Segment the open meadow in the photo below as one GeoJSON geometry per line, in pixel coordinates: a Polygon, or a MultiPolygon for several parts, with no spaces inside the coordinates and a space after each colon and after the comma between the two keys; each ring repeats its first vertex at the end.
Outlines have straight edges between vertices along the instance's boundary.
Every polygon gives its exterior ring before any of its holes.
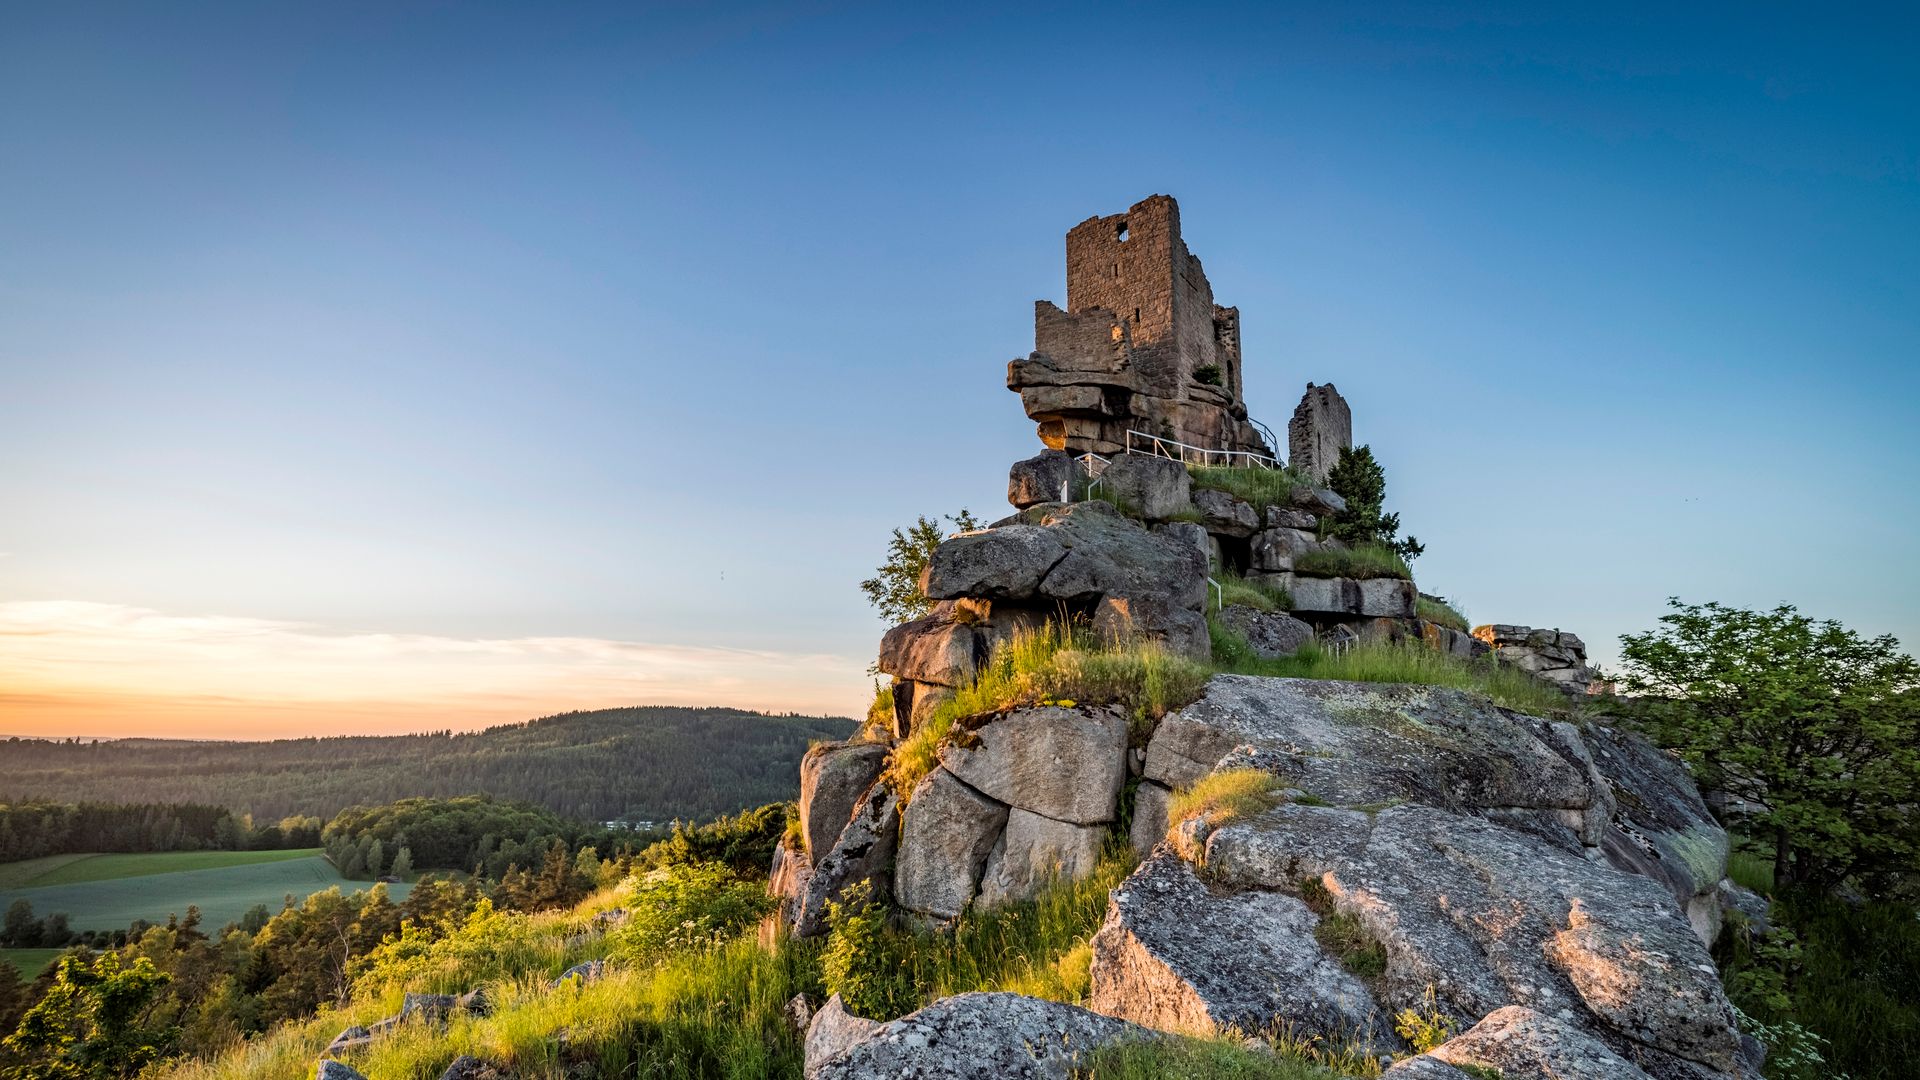
{"type": "MultiPolygon", "coordinates": [[[[200,907],[204,926],[211,930],[238,918],[260,903],[276,913],[289,893],[297,899],[336,885],[349,892],[370,887],[366,882],[348,881],[315,848],[277,851],[241,852],[216,851],[133,854],[64,855],[0,865],[0,910],[23,898],[31,903],[37,917],[65,913],[73,930],[121,930],[136,920],[164,922],[170,914],[184,915],[190,904],[200,907]]],[[[404,896],[409,885],[388,885],[396,900],[404,896]]]]}

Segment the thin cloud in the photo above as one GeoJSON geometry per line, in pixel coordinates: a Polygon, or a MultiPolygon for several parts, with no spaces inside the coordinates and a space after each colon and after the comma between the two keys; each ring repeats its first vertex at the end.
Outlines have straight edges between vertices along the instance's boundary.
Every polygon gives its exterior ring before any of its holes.
{"type": "Polygon", "coordinates": [[[139,607],[78,601],[0,602],[0,675],[12,734],[226,734],[253,714],[277,728],[253,736],[352,730],[463,727],[572,709],[637,704],[692,704],[843,713],[855,705],[864,682],[862,662],[841,656],[570,637],[476,638],[338,630],[306,623],[220,615],[176,615],[139,607]],[[328,728],[322,719],[331,712],[350,724],[328,728]],[[148,724],[164,720],[169,731],[154,731],[148,724]]]}

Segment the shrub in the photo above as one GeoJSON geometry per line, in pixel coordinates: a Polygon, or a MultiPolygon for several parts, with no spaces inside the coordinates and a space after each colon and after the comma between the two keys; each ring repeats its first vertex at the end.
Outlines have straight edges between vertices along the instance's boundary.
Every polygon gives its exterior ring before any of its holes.
{"type": "Polygon", "coordinates": [[[1416,614],[1418,618],[1465,633],[1470,631],[1470,624],[1466,617],[1444,598],[1418,594],[1416,601],[1416,614]]]}
{"type": "Polygon", "coordinates": [[[1211,671],[1208,665],[1170,654],[1160,647],[1144,643],[1112,644],[1100,642],[1086,628],[1052,621],[1036,631],[1022,631],[999,645],[970,687],[959,690],[893,751],[887,777],[903,800],[936,763],[938,748],[958,720],[1000,712],[1014,707],[1044,703],[1119,704],[1125,706],[1142,726],[1198,698],[1211,671]]]}
{"type": "Polygon", "coordinates": [[[1455,1020],[1439,1009],[1433,985],[1427,985],[1420,1008],[1408,1008],[1397,1013],[1394,1019],[1395,1031],[1419,1053],[1426,1053],[1452,1038],[1455,1033],[1455,1020]]]}
{"type": "Polygon", "coordinates": [[[844,890],[840,900],[828,903],[829,937],[821,958],[827,992],[840,994],[845,1006],[855,1015],[875,1019],[889,1019],[913,1010],[916,1000],[908,963],[911,940],[889,930],[887,909],[873,900],[870,883],[862,881],[844,890]]]}
{"type": "Polygon", "coordinates": [[[774,905],[763,881],[743,879],[722,863],[672,864],[631,878],[624,887],[628,918],[614,934],[617,950],[631,958],[647,960],[674,949],[700,949],[713,946],[761,919],[774,905]]]}
{"type": "Polygon", "coordinates": [[[1219,386],[1223,384],[1223,378],[1221,368],[1217,365],[1208,364],[1197,367],[1194,372],[1195,381],[1208,385],[1219,386]]]}
{"type": "Polygon", "coordinates": [[[1394,549],[1376,542],[1365,542],[1348,549],[1330,548],[1298,555],[1294,559],[1294,572],[1301,575],[1319,577],[1338,577],[1359,579],[1386,578],[1411,579],[1411,572],[1403,558],[1394,549]]]}
{"type": "MultiPolygon", "coordinates": [[[[911,526],[893,529],[888,545],[887,559],[876,571],[875,576],[859,583],[861,591],[887,621],[894,623],[906,622],[926,614],[933,604],[920,589],[920,578],[934,550],[946,536],[939,519],[920,516],[911,526]]],[[[959,513],[945,516],[960,532],[979,529],[982,524],[963,508],[959,513]]]]}

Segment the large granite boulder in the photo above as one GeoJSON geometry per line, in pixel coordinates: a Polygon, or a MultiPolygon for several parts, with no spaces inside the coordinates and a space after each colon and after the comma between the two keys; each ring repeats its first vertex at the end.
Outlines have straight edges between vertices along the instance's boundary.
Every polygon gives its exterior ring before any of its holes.
{"type": "Polygon", "coordinates": [[[1208,533],[1235,538],[1249,537],[1261,528],[1261,517],[1252,505],[1225,492],[1211,489],[1195,488],[1191,490],[1191,502],[1202,518],[1202,525],[1208,533]]]}
{"type": "Polygon", "coordinates": [[[1029,458],[1014,463],[1009,472],[1008,500],[1017,509],[1023,509],[1043,502],[1066,501],[1071,495],[1070,486],[1075,468],[1072,456],[1063,451],[1049,449],[1029,458]]]}
{"type": "Polygon", "coordinates": [[[810,1019],[805,1030],[803,1046],[803,1075],[810,1080],[818,1075],[822,1065],[869,1038],[883,1026],[882,1022],[857,1016],[847,1010],[840,994],[834,993],[810,1019]]]}
{"type": "Polygon", "coordinates": [[[1155,1034],[1120,1020],[1068,1005],[1013,994],[975,992],[944,998],[916,1012],[883,1025],[838,1052],[817,1062],[809,1056],[806,1075],[812,1080],[874,1080],[911,1077],[915,1080],[1067,1080],[1083,1055],[1125,1039],[1153,1038],[1155,1034]]]}
{"type": "Polygon", "coordinates": [[[1204,555],[1181,535],[1151,531],[1098,501],[1050,509],[1039,517],[1042,528],[1065,548],[1065,555],[1047,571],[1037,590],[1040,596],[1057,601],[1093,603],[1104,597],[1165,597],[1173,605],[1201,610],[1205,601],[1208,568],[1204,555]]]}
{"type": "Polygon", "coordinates": [[[1127,717],[1115,706],[1083,707],[1042,706],[1018,709],[963,721],[938,753],[943,767],[977,792],[999,802],[1062,822],[1093,824],[1113,821],[1126,771],[1127,717]]]}
{"type": "Polygon", "coordinates": [[[1220,611],[1216,617],[1223,626],[1242,637],[1255,655],[1264,659],[1277,659],[1291,656],[1316,637],[1312,626],[1284,612],[1268,612],[1244,605],[1230,605],[1220,611]]]}
{"type": "Polygon", "coordinates": [[[1184,465],[1174,460],[1141,454],[1128,454],[1114,458],[1102,472],[1099,481],[1101,488],[1129,511],[1149,521],[1164,520],[1180,513],[1192,510],[1190,474],[1184,465]]]}
{"type": "Polygon", "coordinates": [[[363,1074],[345,1063],[330,1059],[322,1059],[317,1063],[315,1071],[315,1080],[369,1080],[363,1074]]]}
{"type": "Polygon", "coordinates": [[[888,785],[876,783],[861,797],[835,843],[827,851],[814,857],[810,874],[806,876],[803,893],[793,907],[793,933],[800,937],[814,937],[827,931],[827,904],[840,899],[847,889],[861,881],[871,882],[877,899],[890,897],[891,869],[897,841],[899,821],[898,800],[888,785]]]}
{"type": "Polygon", "coordinates": [[[1056,533],[1036,525],[1012,524],[953,536],[937,546],[922,577],[922,591],[934,601],[967,597],[1016,600],[1033,597],[1042,579],[1067,553],[1056,533]]]}
{"type": "Polygon", "coordinates": [[[935,768],[914,790],[902,817],[902,833],[896,858],[894,896],[900,907],[942,920],[959,916],[974,896],[985,861],[1006,825],[1009,807],[977,792],[944,768],[935,768]]]}
{"type": "Polygon", "coordinates": [[[1286,584],[1292,598],[1294,612],[1338,616],[1358,616],[1372,618],[1413,618],[1416,611],[1417,590],[1411,581],[1394,578],[1357,579],[1330,577],[1312,577],[1294,574],[1286,584]]]}
{"type": "Polygon", "coordinates": [[[972,621],[964,622],[945,612],[909,621],[894,627],[883,636],[877,662],[879,670],[902,679],[946,687],[961,687],[971,684],[981,662],[986,658],[972,621]]]}
{"type": "Polygon", "coordinates": [[[883,744],[850,742],[821,744],[812,748],[803,756],[800,768],[801,787],[799,809],[803,840],[806,852],[823,854],[837,839],[853,815],[854,808],[878,778],[885,766],[888,750],[883,744]]]}
{"type": "Polygon", "coordinates": [[[1104,825],[1078,825],[1049,818],[1016,807],[1009,811],[1007,825],[989,855],[981,876],[978,903],[989,908],[1030,898],[1052,881],[1081,879],[1094,870],[1106,832],[1104,825]]]}
{"type": "Polygon", "coordinates": [[[1400,1047],[1387,1016],[1362,981],[1325,952],[1314,935],[1319,919],[1300,898],[1277,892],[1253,890],[1217,895],[1171,849],[1163,848],[1113,892],[1105,921],[1093,940],[1093,977],[1089,1002],[1091,1009],[1161,1030],[1209,1037],[1230,1031],[1263,1032],[1284,1021],[1294,1036],[1360,1043],[1372,1052],[1393,1052],[1400,1047]]]}
{"type": "Polygon", "coordinates": [[[1320,550],[1321,545],[1311,532],[1298,528],[1278,527],[1263,530],[1252,536],[1250,547],[1250,565],[1252,570],[1273,573],[1292,571],[1295,557],[1320,550]]]}
{"type": "Polygon", "coordinates": [[[1166,596],[1149,595],[1132,597],[1110,596],[1102,598],[1095,608],[1091,628],[1101,640],[1117,643],[1141,641],[1160,645],[1172,654],[1203,661],[1211,657],[1211,639],[1205,616],[1199,611],[1172,603],[1166,596]]]}

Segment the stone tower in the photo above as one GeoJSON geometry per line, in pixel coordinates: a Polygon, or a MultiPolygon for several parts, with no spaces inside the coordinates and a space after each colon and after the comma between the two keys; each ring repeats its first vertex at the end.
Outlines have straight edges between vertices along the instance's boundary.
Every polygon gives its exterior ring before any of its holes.
{"type": "Polygon", "coordinates": [[[1174,198],[1157,194],[1131,206],[1125,213],[1087,219],[1067,233],[1067,310],[1044,300],[1036,302],[1036,348],[1029,358],[1009,364],[1008,386],[1018,392],[1045,445],[1075,453],[1115,454],[1124,450],[1130,429],[1208,449],[1274,453],[1248,419],[1243,399],[1238,309],[1216,304],[1201,264],[1181,239],[1179,210],[1174,198]]]}
{"type": "Polygon", "coordinates": [[[1289,463],[1293,469],[1319,483],[1324,483],[1332,467],[1338,463],[1341,451],[1352,446],[1352,422],[1350,407],[1332,383],[1316,386],[1310,382],[1289,423],[1289,463]]]}

